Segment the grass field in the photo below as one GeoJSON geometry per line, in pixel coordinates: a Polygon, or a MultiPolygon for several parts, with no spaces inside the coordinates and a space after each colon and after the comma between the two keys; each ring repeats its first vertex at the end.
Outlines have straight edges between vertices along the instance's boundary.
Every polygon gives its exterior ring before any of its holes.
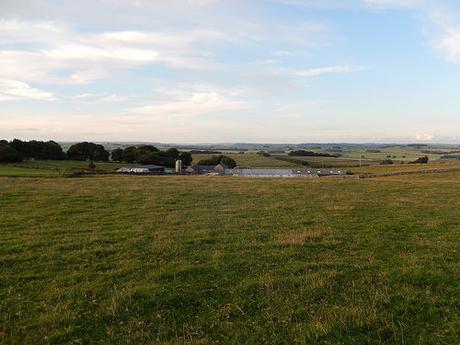
{"type": "MultiPolygon", "coordinates": [[[[42,160],[37,160],[33,161],[26,161],[18,163],[4,164],[0,164],[0,176],[23,177],[57,177],[62,176],[67,169],[78,168],[83,169],[88,168],[88,162],[82,161],[60,160],[62,161],[42,160]]],[[[130,165],[125,163],[97,162],[95,164],[97,169],[111,172],[122,166],[130,165]]]]}
{"type": "Polygon", "coordinates": [[[321,344],[457,344],[460,337],[460,173],[388,177],[366,180],[259,180],[211,177],[121,177],[111,176],[65,179],[22,178],[0,177],[0,344],[129,344],[289,343],[321,344]]]}
{"type": "Polygon", "coordinates": [[[378,175],[394,173],[407,172],[429,170],[442,170],[460,169],[460,161],[443,162],[439,161],[435,161],[428,164],[404,164],[382,165],[377,165],[358,167],[354,167],[347,169],[356,174],[365,174],[378,175]]]}
{"type": "MultiPolygon", "coordinates": [[[[232,158],[236,161],[238,166],[243,167],[266,168],[272,167],[273,168],[280,167],[278,168],[291,167],[296,167],[297,165],[292,163],[278,160],[272,157],[264,157],[264,156],[252,153],[247,153],[245,154],[228,154],[226,155],[232,158]]],[[[217,155],[207,154],[194,154],[193,157],[193,163],[196,164],[201,160],[210,158],[217,155]]]]}

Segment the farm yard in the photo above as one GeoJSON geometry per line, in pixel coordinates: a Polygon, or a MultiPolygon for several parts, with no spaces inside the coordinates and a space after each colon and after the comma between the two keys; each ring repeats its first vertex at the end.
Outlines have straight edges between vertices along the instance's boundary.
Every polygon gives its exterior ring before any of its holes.
{"type": "Polygon", "coordinates": [[[387,177],[364,180],[251,180],[238,178],[114,176],[52,179],[0,177],[0,337],[2,343],[19,344],[105,343],[110,344],[141,343],[228,343],[415,344],[455,344],[460,337],[460,254],[458,250],[460,235],[460,172],[387,177]]]}

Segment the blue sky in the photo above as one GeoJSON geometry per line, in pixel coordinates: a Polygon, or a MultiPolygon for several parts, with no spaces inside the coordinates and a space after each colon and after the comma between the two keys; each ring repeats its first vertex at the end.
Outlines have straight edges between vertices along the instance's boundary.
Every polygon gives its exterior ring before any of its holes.
{"type": "Polygon", "coordinates": [[[460,143],[460,5],[458,1],[402,0],[139,0],[83,0],[76,2],[53,0],[1,0],[0,5],[0,138],[113,141],[151,141],[185,143],[230,142],[415,142],[460,143]]]}

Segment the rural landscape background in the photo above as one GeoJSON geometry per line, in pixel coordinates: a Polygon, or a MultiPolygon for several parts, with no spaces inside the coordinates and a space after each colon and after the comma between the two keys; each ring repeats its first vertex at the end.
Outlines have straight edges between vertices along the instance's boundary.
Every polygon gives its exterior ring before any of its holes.
{"type": "Polygon", "coordinates": [[[165,344],[460,345],[460,1],[445,0],[0,0],[0,345],[165,344]]]}

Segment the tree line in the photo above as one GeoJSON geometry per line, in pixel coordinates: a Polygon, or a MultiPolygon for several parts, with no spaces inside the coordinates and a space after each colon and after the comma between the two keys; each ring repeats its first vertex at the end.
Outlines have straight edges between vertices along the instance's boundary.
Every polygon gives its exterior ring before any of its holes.
{"type": "Polygon", "coordinates": [[[149,164],[160,165],[168,167],[174,167],[176,160],[180,159],[185,166],[192,164],[192,156],[190,152],[181,152],[175,148],[171,148],[165,151],[161,151],[157,148],[151,145],[143,145],[138,147],[134,146],[131,146],[124,149],[120,148],[113,150],[111,156],[113,161],[132,163],[149,164]]]}
{"type": "Polygon", "coordinates": [[[9,142],[5,140],[0,140],[0,162],[19,162],[25,159],[61,160],[68,158],[59,144],[54,141],[46,141],[48,142],[33,140],[28,142],[15,139],[13,141],[9,142]]]}
{"type": "Polygon", "coordinates": [[[82,142],[71,145],[66,153],[56,141],[24,141],[16,139],[9,142],[6,140],[0,140],[0,162],[5,163],[21,162],[26,159],[53,160],[60,160],[95,161],[106,162],[110,160],[119,162],[162,165],[168,167],[174,167],[177,159],[181,159],[184,165],[190,165],[192,161],[192,156],[190,152],[181,152],[174,147],[165,151],[161,151],[157,148],[151,145],[131,146],[124,149],[120,148],[115,149],[110,152],[102,145],[89,142],[82,142]]]}

